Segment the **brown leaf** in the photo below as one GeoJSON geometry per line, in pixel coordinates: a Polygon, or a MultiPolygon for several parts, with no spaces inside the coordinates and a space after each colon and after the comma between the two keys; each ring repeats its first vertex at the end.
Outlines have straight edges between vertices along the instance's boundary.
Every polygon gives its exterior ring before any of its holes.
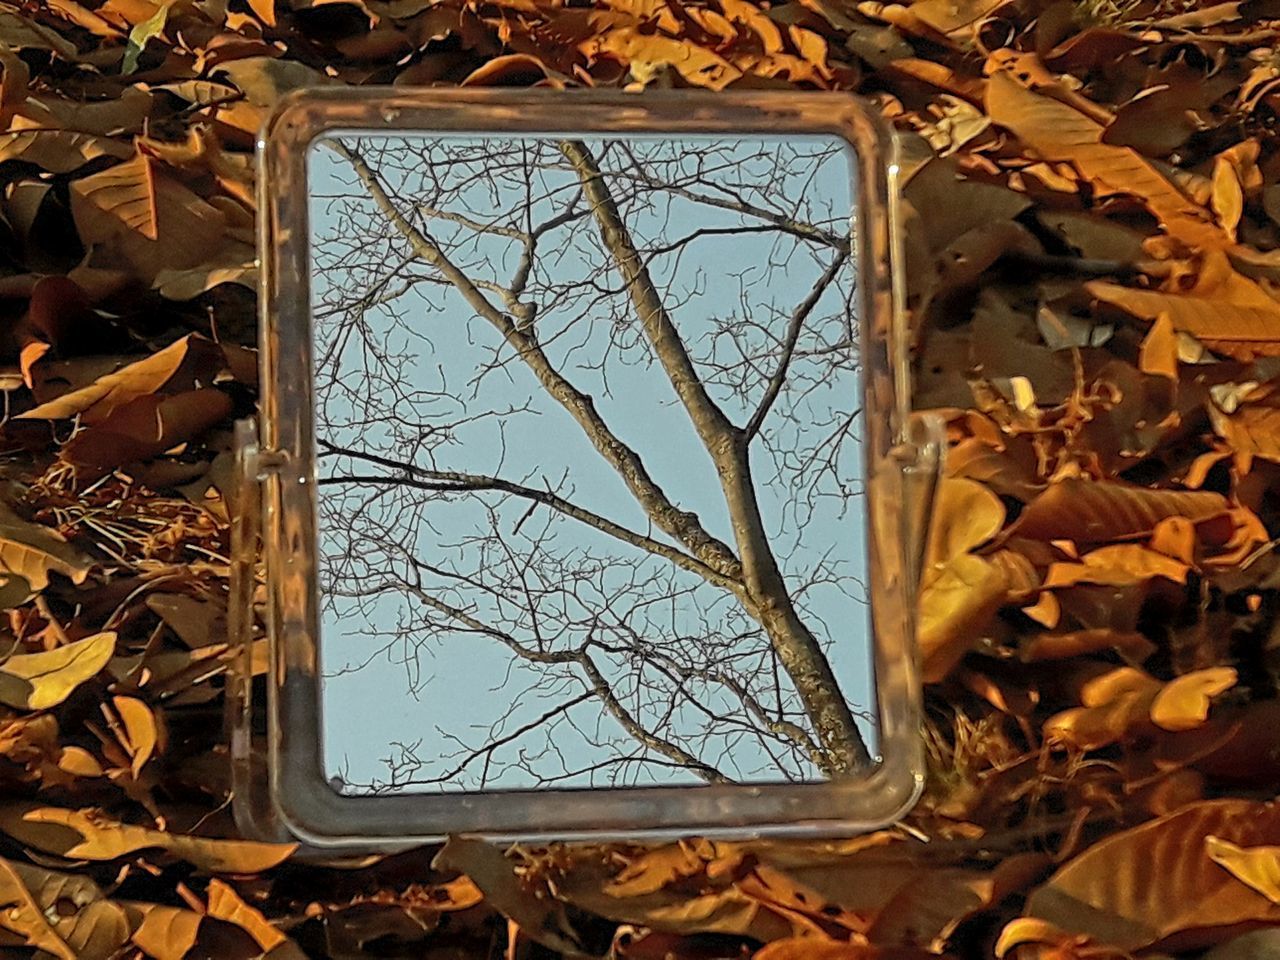
{"type": "Polygon", "coordinates": [[[1091,543],[1133,538],[1151,533],[1159,522],[1169,517],[1182,516],[1197,521],[1225,513],[1230,506],[1226,498],[1216,493],[1196,491],[1155,490],[1109,481],[1090,481],[1069,477],[1051,485],[1027,506],[1006,534],[1044,541],[1063,540],[1091,543]]]}
{"type": "Polygon", "coordinates": [[[1230,445],[1241,473],[1248,473],[1252,466],[1252,458],[1258,457],[1274,462],[1280,462],[1280,384],[1272,382],[1244,393],[1234,410],[1224,410],[1218,403],[1209,404],[1209,413],[1216,433],[1230,445]]]}
{"type": "Polygon", "coordinates": [[[604,30],[580,43],[579,50],[592,61],[608,56],[627,66],[635,77],[649,76],[665,67],[670,67],[690,84],[717,90],[742,77],[742,71],[727,60],[712,51],[683,40],[657,34],[642,33],[638,26],[627,25],[604,30]]]}
{"type": "Polygon", "coordinates": [[[1120,651],[1130,663],[1142,663],[1157,649],[1145,636],[1136,632],[1123,632],[1107,629],[1073,631],[1056,634],[1045,633],[1036,635],[1027,643],[1019,647],[1019,657],[1025,662],[1033,662],[1069,659],[1112,649],[1120,651]]]}
{"type": "Polygon", "coordinates": [[[918,945],[939,953],[961,922],[1002,900],[1010,894],[1027,889],[1045,874],[1052,863],[1046,855],[1032,854],[1008,857],[993,870],[986,873],[956,868],[927,868],[919,881],[904,884],[892,900],[880,910],[867,935],[873,943],[887,945],[918,945]]]}
{"type": "Polygon", "coordinates": [[[142,396],[117,408],[108,416],[84,428],[62,447],[62,458],[92,474],[106,472],[116,467],[153,458],[184,442],[195,439],[230,414],[233,406],[228,394],[216,388],[204,388],[169,396],[142,396]]]}
{"type": "Polygon", "coordinates": [[[1002,70],[989,77],[986,100],[987,110],[993,121],[1014,133],[1044,159],[1072,162],[1102,195],[1125,194],[1139,198],[1158,219],[1169,234],[1194,248],[1222,247],[1228,240],[1224,233],[1210,221],[1207,212],[1190,201],[1134,150],[1102,143],[1103,126],[1068,105],[1030,91],[1002,70]]]}
{"type": "Polygon", "coordinates": [[[432,861],[432,869],[463,873],[481,890],[490,904],[516,923],[527,936],[553,949],[572,955],[583,954],[584,949],[561,904],[548,896],[540,896],[516,877],[515,862],[507,858],[500,847],[481,840],[451,836],[432,861]]]}
{"type": "Polygon", "coordinates": [[[995,946],[995,956],[1001,960],[1017,948],[1031,944],[1051,948],[1051,952],[1041,951],[1031,955],[1044,960],[1132,960],[1127,952],[1109,948],[1104,944],[1097,944],[1091,937],[1064,932],[1052,924],[1033,917],[1019,917],[1006,924],[995,946]]]}
{"type": "Polygon", "coordinates": [[[213,644],[224,642],[226,635],[225,609],[223,605],[209,601],[203,601],[183,594],[153,593],[146,598],[146,606],[159,616],[178,636],[181,641],[193,650],[213,644]]]}
{"type": "Polygon", "coordinates": [[[263,56],[235,58],[219,65],[216,71],[222,74],[243,93],[248,102],[257,107],[273,107],[283,96],[296,89],[322,86],[334,82],[327,75],[299,61],[282,58],[263,56]]]}
{"type": "Polygon", "coordinates": [[[229,237],[227,216],[169,175],[161,172],[139,154],[135,159],[71,182],[71,210],[82,242],[94,248],[91,258],[95,265],[127,268],[148,285],[164,270],[190,270],[209,263],[243,263],[253,258],[251,246],[229,237]]]}
{"type": "Polygon", "coordinates": [[[111,960],[128,941],[129,927],[125,911],[118,905],[103,898],[100,890],[91,879],[0,859],[0,927],[20,934],[26,943],[63,960],[111,960]]]}
{"type": "Polygon", "coordinates": [[[125,158],[134,152],[130,145],[109,138],[59,129],[18,129],[0,135],[0,162],[15,160],[33,164],[50,173],[57,174],[71,173],[99,157],[125,158]]]}
{"type": "Polygon", "coordinates": [[[921,21],[942,34],[951,34],[972,26],[991,16],[1008,2],[1008,0],[920,0],[910,5],[910,12],[921,21]]]}
{"type": "Polygon", "coordinates": [[[1169,944],[1174,951],[1212,944],[1246,922],[1280,923],[1280,906],[1243,884],[1206,855],[1206,838],[1212,836],[1245,847],[1273,844],[1280,840],[1280,805],[1237,798],[1200,802],[1177,812],[1103,839],[1069,862],[1028,899],[1025,912],[1071,933],[1091,934],[1101,941],[1129,951],[1169,944]]]}
{"type": "MultiPolygon", "coordinates": [[[[866,943],[836,941],[812,937],[795,937],[777,940],[767,944],[753,955],[753,960],[890,960],[882,952],[866,943]]],[[[921,960],[936,959],[935,955],[920,951],[916,953],[921,960]]],[[[901,960],[908,960],[905,954],[901,960]]]]}
{"type": "Polygon", "coordinates": [[[255,873],[270,869],[287,859],[298,844],[281,844],[187,836],[114,821],[94,809],[73,810],[27,803],[9,803],[0,808],[0,828],[24,844],[71,859],[113,860],[139,850],[160,848],[208,871],[228,873],[255,873]]]}
{"type": "Polygon", "coordinates": [[[77,58],[77,50],[75,46],[53,30],[19,13],[17,8],[0,8],[0,36],[4,36],[6,44],[14,50],[35,49],[55,53],[62,59],[69,62],[75,62],[77,58]]]}

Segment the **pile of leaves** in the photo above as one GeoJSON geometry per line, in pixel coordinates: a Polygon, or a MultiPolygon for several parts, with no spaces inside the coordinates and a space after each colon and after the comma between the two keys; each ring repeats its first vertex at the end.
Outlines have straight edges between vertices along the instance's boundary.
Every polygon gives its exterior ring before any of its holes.
{"type": "Polygon", "coordinates": [[[1280,143],[1280,5],[1268,0],[921,0],[905,5],[874,0],[4,0],[0,6],[0,389],[3,393],[0,536],[0,955],[71,958],[588,956],[840,960],[1006,957],[1070,960],[1181,956],[1225,960],[1280,955],[1280,626],[1280,143]],[[323,83],[836,89],[859,91],[902,131],[917,408],[941,411],[951,445],[920,602],[930,773],[925,799],[901,825],[845,842],[496,847],[470,841],[361,862],[295,863],[292,847],[239,840],[230,817],[227,749],[221,738],[233,419],[255,408],[253,140],[264,113],[289,89],[323,83]]]}

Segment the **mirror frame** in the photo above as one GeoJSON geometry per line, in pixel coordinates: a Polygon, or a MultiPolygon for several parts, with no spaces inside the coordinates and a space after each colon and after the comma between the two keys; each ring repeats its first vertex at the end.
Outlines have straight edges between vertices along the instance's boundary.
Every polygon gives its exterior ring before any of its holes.
{"type": "Polygon", "coordinates": [[[243,425],[238,452],[243,480],[233,545],[232,642],[241,642],[241,667],[227,688],[237,817],[244,832],[271,839],[297,838],[318,849],[392,849],[458,834],[520,839],[780,835],[851,835],[897,820],[917,800],[925,779],[913,610],[930,505],[942,452],[940,425],[911,418],[899,227],[897,142],[891,130],[857,98],[843,93],[664,91],[642,93],[484,89],[319,88],[291,93],[276,105],[258,140],[261,357],[261,442],[243,425]],[[805,783],[515,790],[474,793],[340,795],[324,777],[321,744],[317,553],[307,159],[314,140],[337,130],[374,136],[408,132],[530,137],[540,135],[827,135],[844,139],[855,155],[854,246],[863,379],[872,641],[879,748],[877,763],[846,779],[805,783]],[[255,757],[251,733],[253,549],[260,522],[264,557],[268,660],[266,789],[254,785],[255,757]]]}

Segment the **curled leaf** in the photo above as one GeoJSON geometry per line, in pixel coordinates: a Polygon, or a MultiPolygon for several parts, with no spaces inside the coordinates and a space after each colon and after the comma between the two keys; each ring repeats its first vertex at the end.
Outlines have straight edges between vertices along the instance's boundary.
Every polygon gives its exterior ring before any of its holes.
{"type": "Polygon", "coordinates": [[[1164,730],[1181,731],[1193,729],[1203,724],[1208,718],[1212,698],[1233,687],[1237,681],[1237,671],[1229,667],[1217,667],[1192,672],[1177,678],[1164,686],[1151,705],[1151,721],[1164,730]]]}

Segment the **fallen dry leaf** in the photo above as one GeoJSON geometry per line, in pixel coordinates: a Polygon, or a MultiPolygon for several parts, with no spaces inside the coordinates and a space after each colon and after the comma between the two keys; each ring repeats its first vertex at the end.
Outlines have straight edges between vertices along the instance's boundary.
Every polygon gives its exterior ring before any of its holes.
{"type": "Polygon", "coordinates": [[[253,873],[269,869],[284,861],[296,848],[298,844],[261,842],[188,836],[117,822],[92,809],[74,810],[23,803],[9,803],[0,808],[0,829],[31,847],[71,859],[112,860],[138,850],[162,849],[206,870],[228,873],[253,873]]]}
{"type": "Polygon", "coordinates": [[[113,654],[117,640],[115,632],[105,632],[43,652],[13,655],[0,662],[0,702],[22,709],[37,710],[49,709],[64,701],[78,686],[101,672],[113,654]]]}
{"type": "Polygon", "coordinates": [[[63,960],[111,960],[128,940],[130,932],[125,910],[105,898],[97,886],[88,878],[56,872],[27,864],[0,859],[0,927],[19,934],[25,943],[63,960]]]}
{"type": "Polygon", "coordinates": [[[1208,718],[1212,699],[1235,685],[1238,678],[1237,670],[1229,667],[1216,667],[1192,672],[1176,678],[1165,686],[1156,696],[1151,706],[1151,719],[1158,727],[1175,732],[1192,729],[1202,725],[1208,718]]]}
{"type": "Polygon", "coordinates": [[[1213,862],[1206,852],[1206,838],[1210,836],[1241,846],[1262,846],[1280,838],[1280,809],[1275,804],[1239,799],[1204,801],[1102,840],[1068,863],[1028,899],[1025,912],[1071,933],[1090,934],[1103,943],[1119,949],[1136,950],[1174,940],[1186,947],[1212,944],[1240,924],[1251,922],[1280,923],[1280,907],[1213,862]]]}

